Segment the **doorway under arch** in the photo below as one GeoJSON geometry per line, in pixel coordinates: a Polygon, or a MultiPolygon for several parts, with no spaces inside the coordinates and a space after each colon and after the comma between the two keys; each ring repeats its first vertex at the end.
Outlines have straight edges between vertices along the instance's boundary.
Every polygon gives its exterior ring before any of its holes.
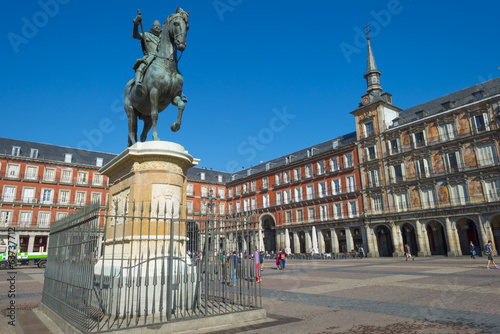
{"type": "Polygon", "coordinates": [[[393,255],[394,249],[392,241],[391,233],[388,227],[382,225],[375,228],[375,233],[380,257],[392,257],[393,255]]]}
{"type": "Polygon", "coordinates": [[[276,248],[276,237],[275,222],[273,217],[269,215],[264,215],[266,216],[261,217],[261,223],[263,235],[264,251],[269,253],[274,252],[276,253],[277,249],[276,248]]]}
{"type": "Polygon", "coordinates": [[[492,232],[494,240],[492,240],[494,243],[497,253],[500,249],[500,215],[492,218],[491,222],[492,232]]]}
{"type": "Polygon", "coordinates": [[[446,241],[444,228],[441,223],[436,221],[432,221],[427,224],[426,229],[430,247],[431,255],[447,255],[447,249],[448,249],[446,241]]]}
{"type": "Polygon", "coordinates": [[[480,244],[479,236],[475,222],[467,218],[463,218],[465,219],[460,219],[457,223],[457,227],[460,243],[461,250],[463,255],[471,255],[470,245],[471,240],[477,248],[476,252],[479,254],[481,253],[480,251],[482,248],[480,244]]]}
{"type": "Polygon", "coordinates": [[[410,248],[410,252],[412,256],[418,256],[419,248],[418,249],[418,244],[416,238],[415,228],[411,224],[407,223],[401,226],[401,232],[403,240],[403,245],[407,244],[410,248]]]}

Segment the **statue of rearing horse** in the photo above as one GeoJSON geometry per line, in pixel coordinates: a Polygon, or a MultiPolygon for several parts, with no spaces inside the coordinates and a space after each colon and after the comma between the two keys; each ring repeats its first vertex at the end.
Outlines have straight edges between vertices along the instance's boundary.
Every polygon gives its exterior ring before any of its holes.
{"type": "Polygon", "coordinates": [[[141,142],[145,142],[149,131],[153,126],[152,140],[159,140],[157,129],[158,114],[166,108],[171,103],[178,108],[177,120],[171,125],[171,129],[174,133],[180,129],[182,116],[185,105],[182,93],[183,83],[183,78],[178,68],[177,50],[184,51],[186,44],[186,35],[189,28],[188,21],[190,15],[177,7],[176,13],[169,15],[163,26],[156,56],[147,69],[144,76],[142,89],[137,88],[134,78],[128,82],[125,89],[124,107],[127,114],[129,131],[128,138],[128,147],[137,142],[137,118],[144,120],[144,127],[140,137],[141,142]]]}

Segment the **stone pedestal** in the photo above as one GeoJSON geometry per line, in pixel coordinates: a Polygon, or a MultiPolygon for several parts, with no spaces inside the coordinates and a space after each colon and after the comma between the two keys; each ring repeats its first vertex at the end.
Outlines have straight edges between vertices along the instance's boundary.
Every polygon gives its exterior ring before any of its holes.
{"type": "Polygon", "coordinates": [[[172,307],[190,307],[194,301],[194,285],[196,272],[194,265],[186,255],[186,229],[185,225],[187,170],[197,164],[199,160],[193,158],[181,145],[171,142],[154,141],[142,143],[137,143],[125,150],[102,168],[100,172],[109,177],[110,186],[109,197],[109,208],[104,239],[104,255],[95,266],[95,275],[100,281],[117,283],[108,285],[113,289],[113,297],[105,307],[109,311],[121,304],[130,293],[130,287],[121,288],[119,282],[130,282],[135,279],[139,293],[134,301],[141,304],[148,303],[157,310],[167,307],[167,293],[161,298],[153,298],[163,289],[170,290],[168,295],[172,300],[172,307]],[[172,274],[165,285],[160,286],[161,279],[172,274]],[[185,300],[176,299],[176,303],[173,299],[175,294],[181,294],[185,300]],[[178,281],[179,277],[188,278],[187,283],[178,281]]]}

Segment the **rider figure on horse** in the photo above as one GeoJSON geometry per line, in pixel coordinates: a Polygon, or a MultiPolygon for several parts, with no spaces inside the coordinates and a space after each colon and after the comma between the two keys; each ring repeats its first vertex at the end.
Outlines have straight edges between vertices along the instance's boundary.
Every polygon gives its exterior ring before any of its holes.
{"type": "Polygon", "coordinates": [[[134,25],[133,32],[133,38],[141,40],[141,44],[144,56],[136,61],[133,68],[136,72],[135,75],[136,95],[141,96],[143,95],[143,83],[144,73],[156,55],[158,49],[158,45],[160,41],[161,30],[162,30],[160,22],[155,20],[151,29],[147,32],[139,33],[138,27],[142,20],[142,16],[140,12],[133,21],[134,25]]]}

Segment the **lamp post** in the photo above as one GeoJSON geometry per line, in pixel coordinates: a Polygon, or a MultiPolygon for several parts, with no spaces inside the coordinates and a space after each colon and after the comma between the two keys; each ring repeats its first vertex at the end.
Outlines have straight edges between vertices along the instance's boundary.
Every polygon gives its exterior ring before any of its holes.
{"type": "Polygon", "coordinates": [[[215,206],[219,204],[220,198],[219,196],[215,197],[214,198],[213,189],[210,189],[208,198],[202,197],[202,200],[205,206],[209,210],[206,214],[207,217],[205,229],[205,254],[206,256],[210,253],[211,256],[213,256],[214,248],[214,224],[215,206]],[[210,228],[210,249],[208,249],[208,231],[210,228]]]}

